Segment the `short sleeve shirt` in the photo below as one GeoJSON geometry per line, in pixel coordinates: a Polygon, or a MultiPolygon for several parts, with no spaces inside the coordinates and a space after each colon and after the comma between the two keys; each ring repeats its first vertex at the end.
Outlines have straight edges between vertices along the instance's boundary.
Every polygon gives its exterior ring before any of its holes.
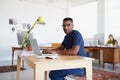
{"type": "Polygon", "coordinates": [[[77,55],[84,56],[85,56],[84,46],[84,42],[82,36],[80,32],[76,30],[74,30],[72,31],[65,36],[63,41],[62,44],[66,49],[71,49],[73,45],[74,46],[76,45],[79,46],[80,46],[80,48],[77,54],[77,55]]]}

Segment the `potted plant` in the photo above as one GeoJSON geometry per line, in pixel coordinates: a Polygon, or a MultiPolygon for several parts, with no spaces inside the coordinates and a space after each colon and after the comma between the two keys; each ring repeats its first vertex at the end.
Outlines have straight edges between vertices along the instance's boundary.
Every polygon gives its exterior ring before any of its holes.
{"type": "Polygon", "coordinates": [[[29,51],[33,50],[32,49],[32,47],[30,41],[28,37],[24,37],[26,38],[24,39],[22,47],[28,50],[29,51]]]}

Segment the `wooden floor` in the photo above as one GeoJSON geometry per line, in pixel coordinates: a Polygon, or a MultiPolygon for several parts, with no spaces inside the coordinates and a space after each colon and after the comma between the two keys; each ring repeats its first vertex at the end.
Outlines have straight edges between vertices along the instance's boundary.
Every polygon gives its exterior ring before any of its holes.
{"type": "MultiPolygon", "coordinates": [[[[33,80],[33,75],[32,70],[29,66],[25,64],[25,68],[28,70],[21,71],[21,78],[20,76],[21,79],[19,80],[33,80]]],[[[0,80],[16,80],[16,72],[9,72],[7,73],[0,73],[0,80]]],[[[115,66],[115,70],[112,70],[112,65],[111,64],[107,64],[106,62],[105,67],[105,69],[104,70],[113,72],[120,73],[120,64],[116,64],[115,66]]],[[[103,69],[101,64],[98,64],[98,61],[96,60],[94,61],[93,62],[93,67],[101,69],[103,69]]],[[[1,63],[0,61],[0,65],[10,65],[11,63],[11,61],[2,61],[1,63]]],[[[14,64],[16,64],[16,61],[14,61],[14,64]]]]}

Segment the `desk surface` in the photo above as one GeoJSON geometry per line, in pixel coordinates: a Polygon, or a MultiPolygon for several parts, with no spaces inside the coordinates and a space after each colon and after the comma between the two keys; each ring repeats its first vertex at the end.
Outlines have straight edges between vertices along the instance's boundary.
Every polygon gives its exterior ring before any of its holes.
{"type": "Polygon", "coordinates": [[[104,46],[100,45],[102,46],[86,46],[83,48],[120,48],[120,47],[114,47],[104,46]]]}
{"type": "MultiPolygon", "coordinates": [[[[59,58],[55,59],[41,59],[36,56],[22,56],[21,58],[25,59],[29,61],[30,61],[35,64],[45,62],[57,62],[68,61],[72,61],[85,60],[91,60],[91,58],[84,57],[78,56],[72,56],[60,55],[59,58]]],[[[93,60],[93,59],[92,58],[92,60],[93,60]]]]}

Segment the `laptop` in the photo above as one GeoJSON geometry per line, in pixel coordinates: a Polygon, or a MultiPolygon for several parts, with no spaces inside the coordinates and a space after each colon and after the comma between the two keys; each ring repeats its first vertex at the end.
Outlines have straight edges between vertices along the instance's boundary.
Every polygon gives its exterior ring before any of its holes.
{"type": "Polygon", "coordinates": [[[36,39],[30,39],[31,45],[32,45],[32,49],[35,55],[36,54],[40,56],[42,56],[42,58],[48,57],[51,58],[57,58],[58,56],[58,54],[50,54],[46,53],[48,54],[44,54],[39,50],[42,50],[42,48],[39,48],[38,44],[36,39]]]}

